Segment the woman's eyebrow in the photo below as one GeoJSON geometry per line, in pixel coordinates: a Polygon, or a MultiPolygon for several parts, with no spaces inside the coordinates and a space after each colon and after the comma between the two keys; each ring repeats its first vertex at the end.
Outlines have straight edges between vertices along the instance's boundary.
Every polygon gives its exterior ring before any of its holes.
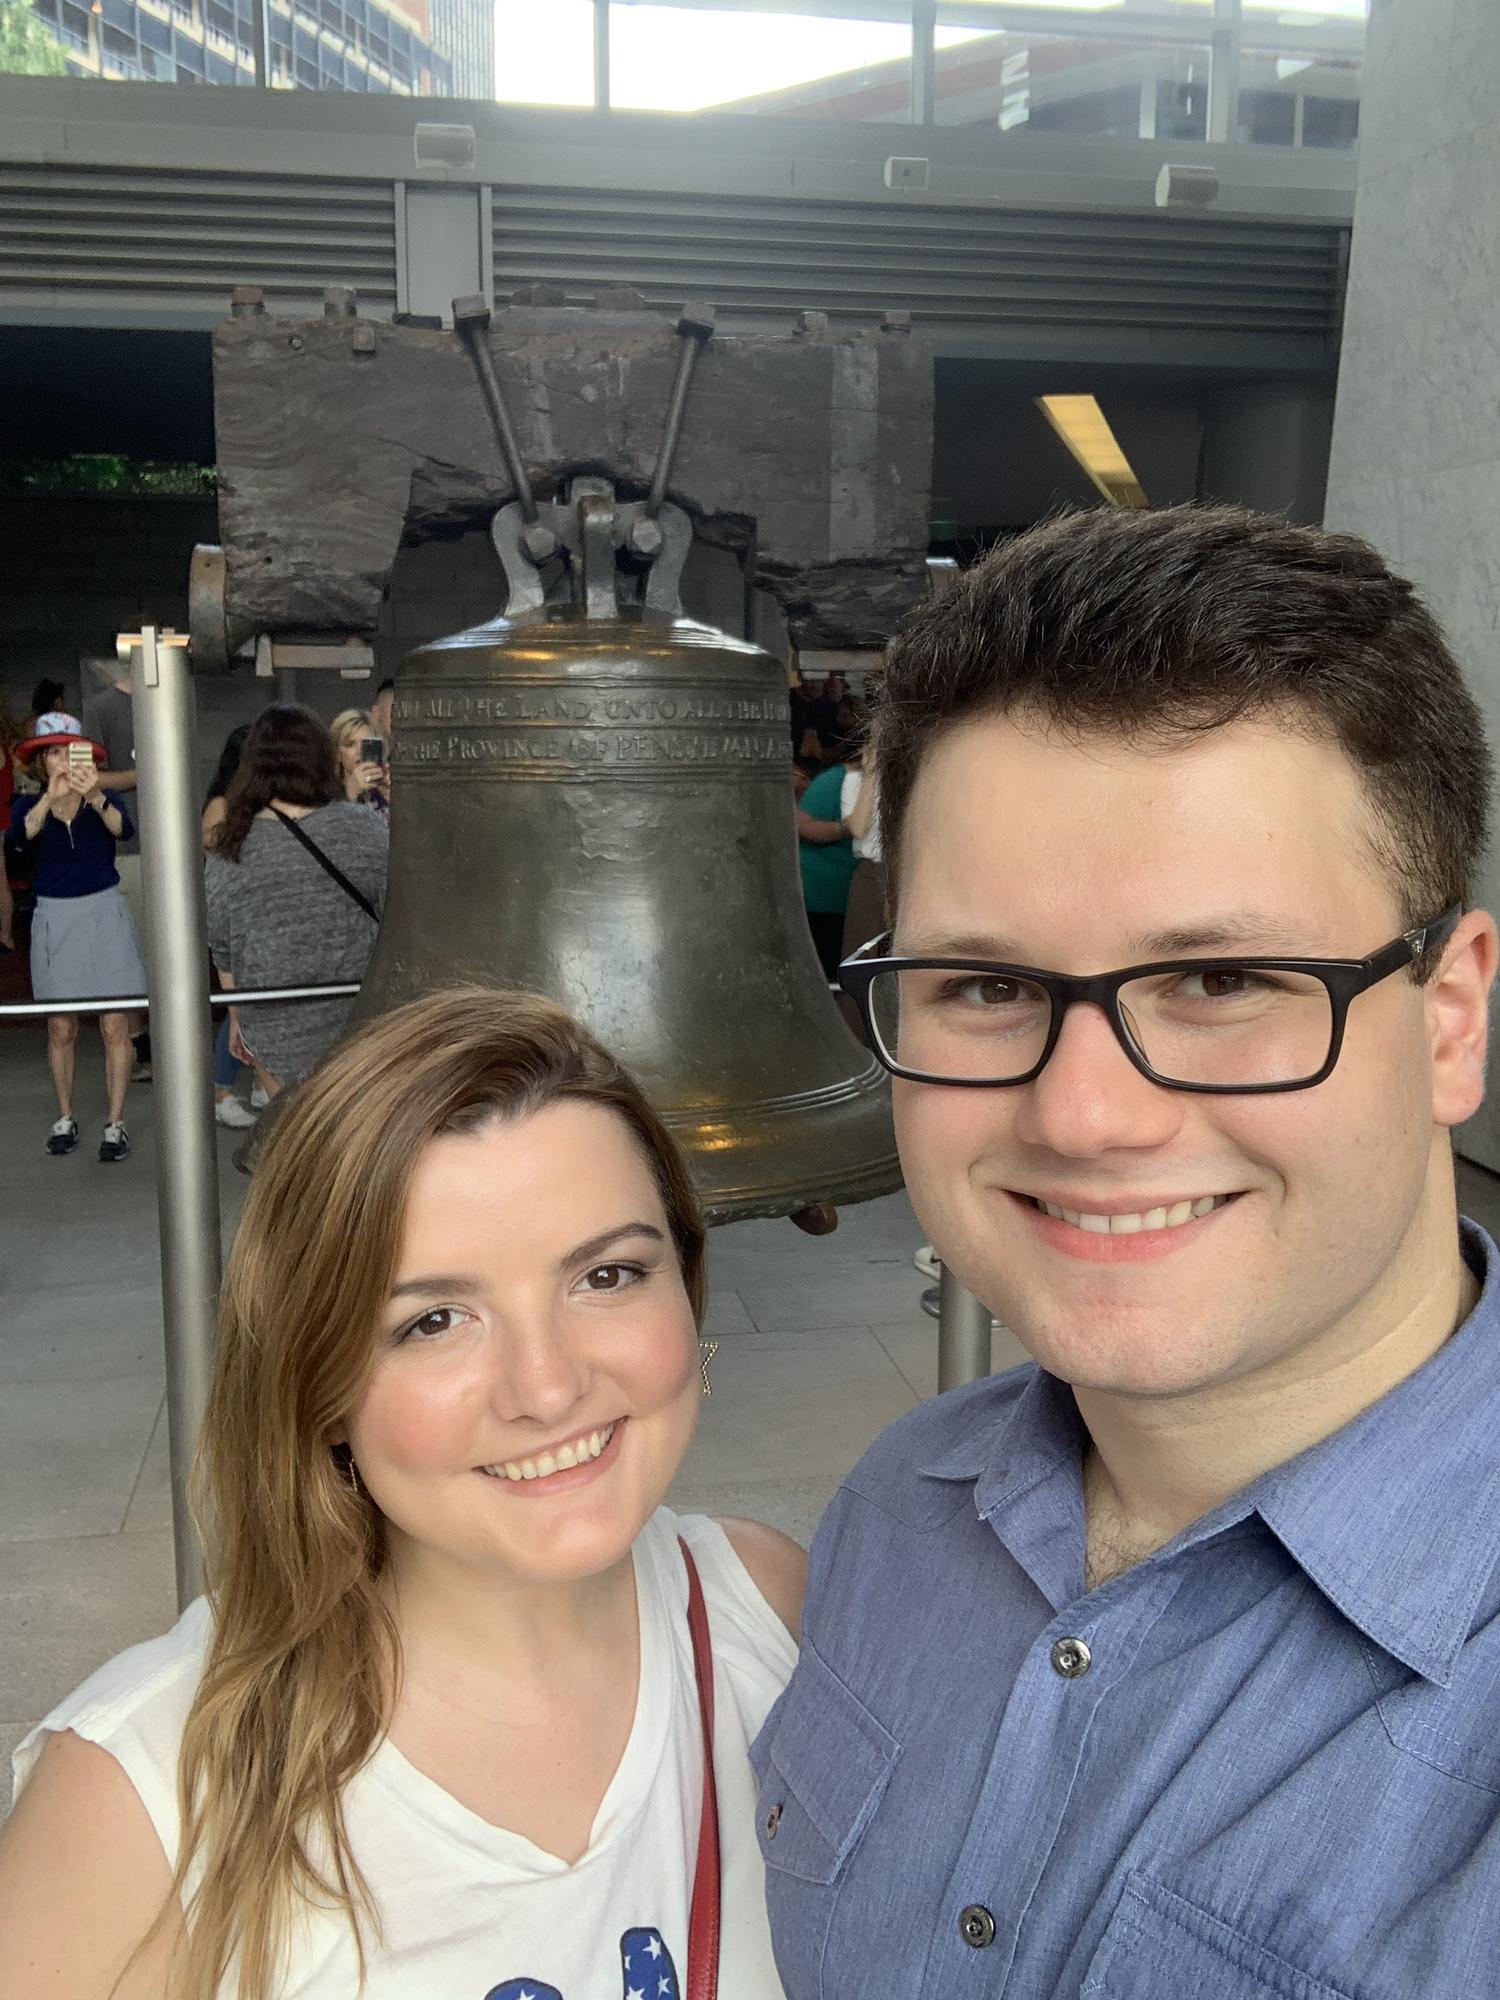
{"type": "Polygon", "coordinates": [[[646,1221],[631,1221],[607,1230],[586,1240],[564,1255],[559,1261],[559,1268],[590,1260],[619,1240],[630,1237],[644,1237],[658,1243],[666,1241],[664,1231],[646,1221]]]}
{"type": "Polygon", "coordinates": [[[466,1275],[437,1274],[417,1276],[404,1280],[393,1287],[389,1297],[393,1300],[409,1297],[418,1297],[445,1294],[473,1294],[480,1289],[479,1279],[466,1275]]]}

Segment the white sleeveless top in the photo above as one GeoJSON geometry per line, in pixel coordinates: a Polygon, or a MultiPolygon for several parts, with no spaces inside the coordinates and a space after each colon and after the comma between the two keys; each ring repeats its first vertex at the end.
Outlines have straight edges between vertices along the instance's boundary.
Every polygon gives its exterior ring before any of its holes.
{"type": "MultiPolygon", "coordinates": [[[[382,1939],[371,1955],[366,2000],[685,2000],[689,1903],[702,1813],[702,1734],[687,1613],[687,1578],[676,1536],[687,1540],[700,1572],[714,1646],[715,1763],[720,1823],[722,1899],[720,2000],[781,2000],[765,1911],[748,1746],[797,1663],[794,1644],[715,1522],[662,1508],[648,1522],[634,1546],[641,1652],[638,1706],[623,1756],[598,1811],[586,1853],[573,1865],[482,1819],[414,1767],[385,1739],[344,1792],[348,1836],[382,1918],[382,1939]]],[[[69,1729],[109,1751],[129,1775],[172,1863],[178,1851],[177,1766],[184,1721],[199,1681],[211,1622],[206,1600],[199,1598],[169,1633],[109,1661],[25,1738],[12,1757],[16,1794],[29,1778],[47,1732],[69,1729]]],[[[357,1964],[348,1920],[310,1911],[296,1934],[281,2000],[346,2000],[357,1990],[357,1964]]]]}

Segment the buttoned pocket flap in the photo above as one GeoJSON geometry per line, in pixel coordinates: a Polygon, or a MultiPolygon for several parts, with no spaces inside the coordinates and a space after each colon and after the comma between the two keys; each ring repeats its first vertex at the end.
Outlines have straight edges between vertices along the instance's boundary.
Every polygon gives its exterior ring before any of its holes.
{"type": "Polygon", "coordinates": [[[799,1663],[766,1746],[759,1797],[759,1841],[767,1867],[808,1882],[832,1883],[878,1807],[901,1746],[809,1645],[804,1645],[799,1663]]]}
{"type": "Polygon", "coordinates": [[[1080,1990],[1082,2000],[1213,2000],[1351,2000],[1347,1993],[1311,1975],[1234,1927],[1147,1876],[1132,1871],[1080,1990]]]}

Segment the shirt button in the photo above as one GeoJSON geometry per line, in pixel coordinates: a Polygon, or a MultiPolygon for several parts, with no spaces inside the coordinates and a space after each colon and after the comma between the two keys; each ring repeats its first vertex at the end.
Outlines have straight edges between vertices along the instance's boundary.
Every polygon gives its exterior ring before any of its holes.
{"type": "Polygon", "coordinates": [[[1079,1678],[1088,1672],[1092,1662],[1091,1650],[1084,1640],[1074,1637],[1067,1637],[1057,1640],[1051,1650],[1051,1663],[1054,1669],[1061,1677],[1069,1679],[1079,1678]]]}
{"type": "Polygon", "coordinates": [[[960,1931],[965,1943],[976,1949],[984,1948],[993,1943],[996,1933],[995,1919],[987,1909],[979,1905],[971,1905],[964,1908],[960,1918],[960,1931]]]}
{"type": "Polygon", "coordinates": [[[778,1831],[782,1819],[783,1807],[780,1802],[771,1807],[766,1816],[764,1824],[766,1839],[774,1839],[778,1831]]]}

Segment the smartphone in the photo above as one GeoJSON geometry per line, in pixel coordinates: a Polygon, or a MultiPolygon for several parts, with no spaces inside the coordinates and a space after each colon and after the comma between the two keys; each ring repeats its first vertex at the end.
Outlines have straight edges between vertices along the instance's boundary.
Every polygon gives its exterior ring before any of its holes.
{"type": "Polygon", "coordinates": [[[386,748],[384,739],[380,737],[362,738],[359,747],[360,762],[384,765],[386,748]]]}
{"type": "Polygon", "coordinates": [[[92,776],[95,766],[92,745],[86,741],[71,742],[68,747],[68,766],[70,776],[77,774],[92,776]]]}

